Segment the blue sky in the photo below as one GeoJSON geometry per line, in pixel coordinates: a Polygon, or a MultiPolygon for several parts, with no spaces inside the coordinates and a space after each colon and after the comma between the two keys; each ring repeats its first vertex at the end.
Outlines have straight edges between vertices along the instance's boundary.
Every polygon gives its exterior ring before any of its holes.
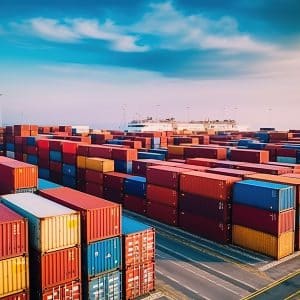
{"type": "Polygon", "coordinates": [[[167,1],[145,0],[31,1],[0,0],[0,91],[4,92],[2,99],[2,111],[4,122],[33,122],[46,123],[57,122],[89,124],[96,126],[117,126],[123,120],[150,115],[157,117],[174,116],[179,119],[223,118],[234,117],[241,123],[246,123],[252,127],[272,125],[282,128],[297,126],[298,117],[295,113],[295,108],[300,108],[299,87],[300,71],[300,0],[242,0],[236,1],[209,0],[179,0],[167,1]],[[282,119],[282,112],[290,116],[282,119]]]}

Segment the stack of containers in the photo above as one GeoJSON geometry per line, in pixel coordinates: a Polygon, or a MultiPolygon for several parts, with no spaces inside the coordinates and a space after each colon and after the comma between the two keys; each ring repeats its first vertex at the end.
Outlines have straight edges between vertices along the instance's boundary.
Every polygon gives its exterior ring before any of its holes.
{"type": "Polygon", "coordinates": [[[146,215],[146,209],[147,211],[146,202],[146,189],[147,185],[146,182],[146,178],[141,176],[131,176],[124,179],[124,206],[130,210],[132,210],[140,214],[146,215]]]}
{"type": "Polygon", "coordinates": [[[122,216],[122,230],[123,276],[123,299],[129,300],[134,299],[152,291],[155,287],[155,229],[142,223],[127,217],[122,216]]]}
{"type": "MultiPolygon", "coordinates": [[[[1,201],[7,206],[22,216],[28,219],[29,229],[30,255],[30,277],[31,299],[48,299],[55,296],[62,290],[72,286],[74,292],[80,295],[81,285],[80,281],[81,275],[81,267],[80,226],[80,214],[77,212],[37,195],[30,193],[5,195],[1,197],[1,201]]],[[[79,297],[71,299],[81,299],[79,297]]]]}
{"type": "MultiPolygon", "coordinates": [[[[262,174],[254,174],[252,175],[248,175],[247,174],[246,179],[250,179],[278,183],[286,185],[290,185],[295,187],[296,196],[296,200],[295,209],[296,209],[295,216],[295,251],[299,251],[300,249],[300,178],[292,178],[281,176],[270,175],[262,174]]],[[[298,175],[300,174],[296,174],[294,175],[298,175]]]]}
{"type": "Polygon", "coordinates": [[[5,146],[4,137],[5,128],[1,127],[0,128],[0,154],[1,156],[4,155],[5,150],[5,146]]]}
{"type": "Polygon", "coordinates": [[[123,148],[119,148],[115,147],[113,148],[112,149],[112,158],[114,161],[114,166],[115,171],[123,173],[131,174],[132,172],[132,162],[133,160],[137,160],[138,156],[138,154],[137,149],[123,148]]]}
{"type": "Polygon", "coordinates": [[[0,182],[0,194],[15,193],[25,192],[28,191],[32,192],[36,190],[37,186],[38,176],[38,172],[37,167],[29,164],[12,159],[3,157],[0,160],[0,175],[1,173],[0,182]]]}
{"type": "Polygon", "coordinates": [[[38,159],[38,165],[39,177],[44,179],[48,180],[52,179],[53,181],[53,176],[51,176],[50,169],[50,144],[49,139],[39,139],[38,141],[37,139],[38,159]]]}
{"type": "Polygon", "coordinates": [[[268,163],[269,161],[269,152],[264,150],[259,150],[239,149],[232,149],[230,153],[230,157],[232,161],[248,162],[253,163],[261,164],[262,163],[268,163]]]}
{"type": "Polygon", "coordinates": [[[49,162],[50,176],[50,180],[56,183],[62,183],[62,141],[60,140],[53,139],[48,141],[49,145],[49,156],[50,160],[49,162]]]}
{"type": "Polygon", "coordinates": [[[5,139],[5,144],[6,156],[13,159],[15,158],[15,148],[14,131],[14,127],[12,126],[6,126],[5,130],[4,141],[5,139]]]}
{"type": "Polygon", "coordinates": [[[180,180],[180,190],[181,192],[179,200],[179,226],[188,231],[220,243],[227,243],[231,241],[231,207],[232,189],[235,182],[241,180],[241,178],[215,174],[194,171],[188,173],[182,174],[180,180]]]}
{"type": "Polygon", "coordinates": [[[295,187],[271,182],[252,180],[245,180],[235,183],[233,195],[233,205],[232,222],[233,226],[232,237],[233,244],[270,256],[276,259],[280,259],[293,253],[294,249],[295,210],[295,187]]]}
{"type": "Polygon", "coordinates": [[[90,195],[68,188],[62,187],[39,191],[40,195],[80,212],[81,216],[82,242],[82,269],[83,291],[83,299],[122,299],[121,282],[121,205],[113,203],[97,197],[90,195]]]}
{"type": "Polygon", "coordinates": [[[0,240],[0,273],[1,277],[0,284],[0,298],[5,300],[7,296],[11,299],[20,299],[29,300],[29,271],[28,248],[28,225],[27,220],[2,204],[0,204],[0,233],[1,231],[0,240]]]}
{"type": "Polygon", "coordinates": [[[181,175],[191,171],[183,168],[174,167],[170,166],[152,166],[147,168],[147,216],[149,217],[174,226],[178,226],[178,206],[179,184],[181,175]]]}
{"type": "Polygon", "coordinates": [[[116,172],[106,172],[108,173],[104,173],[103,180],[103,197],[106,199],[117,203],[124,204],[125,208],[128,208],[125,204],[124,197],[124,183],[125,179],[131,178],[132,175],[116,172]]]}

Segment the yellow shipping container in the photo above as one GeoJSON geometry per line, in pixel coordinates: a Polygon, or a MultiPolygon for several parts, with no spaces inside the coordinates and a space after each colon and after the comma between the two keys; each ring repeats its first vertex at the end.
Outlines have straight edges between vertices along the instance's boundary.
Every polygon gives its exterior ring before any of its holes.
{"type": "Polygon", "coordinates": [[[84,156],[77,156],[77,167],[80,168],[85,169],[86,167],[86,157],[84,156]]]}
{"type": "Polygon", "coordinates": [[[169,145],[168,148],[168,152],[169,154],[178,155],[182,155],[183,157],[184,153],[184,148],[183,146],[173,145],[169,145]]]}
{"type": "Polygon", "coordinates": [[[0,261],[0,298],[20,292],[29,288],[29,274],[28,257],[22,256],[0,261]]]}
{"type": "Polygon", "coordinates": [[[282,234],[278,237],[262,232],[258,231],[245,227],[237,225],[233,225],[232,232],[232,240],[233,244],[267,255],[276,259],[280,259],[289,255],[294,252],[294,232],[286,232],[282,234]]]}
{"type": "Polygon", "coordinates": [[[86,169],[93,170],[101,172],[110,172],[114,171],[114,161],[112,160],[100,158],[99,158],[90,157],[86,158],[86,169]]]}

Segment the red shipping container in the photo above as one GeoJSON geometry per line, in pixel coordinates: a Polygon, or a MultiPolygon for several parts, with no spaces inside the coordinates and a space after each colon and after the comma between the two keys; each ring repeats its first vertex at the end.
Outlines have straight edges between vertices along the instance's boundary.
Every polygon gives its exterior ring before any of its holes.
{"type": "Polygon", "coordinates": [[[123,141],[124,145],[129,146],[134,149],[138,149],[142,148],[142,142],[140,141],[135,141],[125,140],[123,141]]]}
{"type": "Polygon", "coordinates": [[[212,169],[207,169],[206,172],[211,173],[223,175],[230,176],[239,177],[243,179],[244,177],[248,175],[255,174],[255,172],[251,171],[242,170],[238,169],[218,168],[210,168],[212,169]]]}
{"type": "Polygon", "coordinates": [[[139,265],[148,262],[154,262],[155,258],[155,228],[149,228],[149,229],[138,232],[127,234],[123,234],[122,237],[123,257],[123,261],[124,269],[127,269],[135,265],[139,265]]]}
{"type": "Polygon", "coordinates": [[[22,292],[15,294],[0,298],[2,299],[0,300],[30,300],[30,295],[29,291],[25,291],[23,292],[22,292]]]}
{"type": "Polygon", "coordinates": [[[33,155],[37,155],[38,153],[38,148],[35,146],[27,146],[27,153],[33,155]]]}
{"type": "Polygon", "coordinates": [[[121,191],[112,189],[110,188],[104,188],[103,191],[103,198],[110,201],[117,203],[123,204],[124,200],[124,195],[121,191]]]}
{"type": "Polygon", "coordinates": [[[20,152],[15,152],[15,159],[19,161],[23,161],[23,153],[22,152],[18,153],[20,152]]]}
{"type": "Polygon", "coordinates": [[[97,197],[103,197],[103,185],[97,184],[99,183],[90,182],[86,182],[85,185],[85,192],[91,195],[93,195],[97,197]]]}
{"type": "Polygon", "coordinates": [[[194,215],[197,215],[215,220],[216,222],[225,223],[230,222],[231,214],[231,205],[229,202],[225,202],[221,200],[218,200],[187,193],[181,193],[179,196],[179,208],[181,212],[190,213],[194,215]]]}
{"type": "Polygon", "coordinates": [[[39,159],[38,161],[38,165],[40,168],[49,169],[50,162],[49,159],[39,159]]]}
{"type": "Polygon", "coordinates": [[[77,169],[77,179],[80,181],[86,181],[85,179],[86,169],[78,168],[77,169]]]}
{"type": "Polygon", "coordinates": [[[230,224],[219,222],[214,221],[216,220],[211,219],[185,212],[179,212],[179,227],[187,231],[200,236],[219,243],[225,244],[230,243],[231,239],[231,231],[230,224]]]}
{"type": "Polygon", "coordinates": [[[129,149],[123,148],[113,148],[112,151],[112,159],[117,160],[130,161],[137,160],[138,158],[138,154],[136,149],[132,149],[128,148],[129,149]]]}
{"type": "Polygon", "coordinates": [[[240,165],[235,168],[245,170],[256,172],[254,173],[261,173],[275,175],[281,175],[287,173],[291,173],[292,171],[292,169],[290,168],[272,165],[264,164],[259,164],[245,163],[241,163],[240,165]]]}
{"type": "Polygon", "coordinates": [[[194,172],[186,169],[174,167],[164,166],[152,166],[147,169],[147,175],[146,173],[147,181],[150,184],[166,187],[173,189],[178,190],[179,186],[179,179],[181,174],[185,173],[194,172]]]}
{"type": "Polygon", "coordinates": [[[95,183],[99,185],[103,185],[103,173],[98,171],[86,169],[85,172],[85,181],[90,182],[91,182],[95,183]]]}
{"type": "Polygon", "coordinates": [[[92,145],[83,145],[79,144],[77,150],[77,155],[81,156],[85,156],[87,157],[89,153],[89,147],[92,145]]]}
{"type": "Polygon", "coordinates": [[[246,163],[241,162],[231,161],[221,160],[216,162],[214,167],[227,168],[233,168],[233,169],[237,168],[242,165],[246,163]]]}
{"type": "Polygon", "coordinates": [[[264,163],[268,163],[269,161],[269,152],[267,151],[262,150],[238,149],[232,149],[230,155],[232,161],[246,162],[255,163],[259,163],[257,164],[264,163]]]}
{"type": "Polygon", "coordinates": [[[34,299],[49,300],[81,300],[82,298],[81,282],[79,281],[72,281],[70,282],[56,286],[50,289],[48,289],[43,292],[34,291],[37,293],[32,292],[36,298],[34,299]]]}
{"type": "Polygon", "coordinates": [[[177,226],[178,224],[178,210],[171,207],[154,202],[147,202],[147,213],[146,213],[148,217],[173,226],[177,226]]]}
{"type": "Polygon", "coordinates": [[[40,195],[70,208],[81,212],[81,220],[82,236],[85,242],[88,243],[121,235],[121,205],[90,195],[69,188],[64,187],[60,188],[39,191],[40,195]]]}
{"type": "Polygon", "coordinates": [[[39,159],[45,159],[49,160],[50,158],[50,152],[47,150],[41,150],[41,148],[38,152],[39,159]]]}
{"type": "Polygon", "coordinates": [[[113,189],[120,192],[123,191],[124,183],[125,179],[128,179],[132,177],[132,175],[116,172],[108,172],[104,174],[103,179],[103,186],[106,188],[113,189]]]}
{"type": "Polygon", "coordinates": [[[14,193],[24,189],[37,187],[38,170],[37,166],[32,165],[22,162],[14,160],[9,160],[11,161],[0,162],[0,172],[1,176],[0,183],[0,194],[5,194],[14,193]]]}
{"type": "Polygon", "coordinates": [[[195,158],[199,157],[203,158],[222,159],[226,159],[227,155],[227,151],[226,148],[216,147],[185,147],[184,150],[184,157],[187,158],[195,158]]]}
{"type": "Polygon", "coordinates": [[[0,240],[0,260],[24,255],[24,254],[28,254],[28,225],[27,220],[22,217],[4,205],[0,203],[0,233],[1,231],[0,240]]]}
{"type": "Polygon", "coordinates": [[[89,147],[89,151],[88,156],[91,157],[95,157],[108,159],[112,159],[112,148],[110,147],[94,145],[90,145],[89,147]]]}
{"type": "Polygon", "coordinates": [[[186,161],[187,164],[192,165],[196,165],[200,166],[207,167],[211,168],[216,167],[216,162],[218,162],[219,161],[215,159],[205,158],[188,158],[186,161]]]}
{"type": "Polygon", "coordinates": [[[50,180],[56,183],[61,183],[62,178],[62,174],[60,173],[58,173],[54,171],[50,171],[50,180]]]}
{"type": "Polygon", "coordinates": [[[131,195],[124,194],[124,208],[142,215],[146,215],[147,207],[147,203],[145,199],[131,195]]]}
{"type": "Polygon", "coordinates": [[[174,166],[185,169],[188,171],[189,170],[196,171],[205,172],[208,168],[203,166],[191,165],[182,163],[178,163],[175,165],[175,164],[174,162],[174,166]]]}
{"type": "Polygon", "coordinates": [[[61,173],[62,171],[62,163],[60,162],[54,161],[50,161],[49,168],[50,170],[55,172],[57,173],[61,173]]]}
{"type": "Polygon", "coordinates": [[[293,170],[293,174],[294,173],[300,174],[300,164],[293,164],[285,163],[273,162],[269,162],[268,165],[273,165],[278,166],[291,168],[293,170]]]}
{"type": "Polygon", "coordinates": [[[152,261],[148,263],[145,263],[141,265],[136,265],[124,271],[124,288],[125,292],[124,299],[128,300],[132,300],[138,297],[148,293],[155,289],[155,265],[152,261]]]}
{"type": "Polygon", "coordinates": [[[241,180],[241,178],[221,175],[217,174],[206,173],[194,171],[181,175],[180,182],[180,191],[184,192],[198,195],[215,199],[226,201],[230,200],[232,188],[234,183],[241,180]]]}
{"type": "Polygon", "coordinates": [[[175,208],[179,207],[178,206],[178,192],[175,190],[163,187],[150,184],[147,184],[147,193],[146,191],[147,196],[147,200],[165,205],[175,208]]]}
{"type": "Polygon", "coordinates": [[[71,141],[64,141],[62,144],[62,151],[63,153],[76,154],[77,152],[77,147],[78,149],[79,142],[71,141]]]}
{"type": "Polygon", "coordinates": [[[295,210],[290,210],[278,213],[260,209],[244,205],[236,204],[234,203],[232,206],[232,224],[240,225],[246,227],[251,228],[255,230],[267,233],[278,237],[282,233],[290,231],[294,231],[295,225],[295,210]]]}
{"type": "Polygon", "coordinates": [[[49,139],[38,139],[37,142],[37,146],[39,150],[40,152],[40,150],[44,150],[49,151],[50,147],[49,139]]]}
{"type": "Polygon", "coordinates": [[[66,153],[62,153],[62,157],[63,163],[71,164],[72,165],[76,165],[77,161],[77,157],[76,154],[66,153]]]}
{"type": "Polygon", "coordinates": [[[34,251],[31,248],[30,255],[30,281],[32,289],[43,290],[48,289],[56,286],[62,284],[75,280],[79,280],[81,276],[81,254],[80,247],[72,247],[44,254],[34,251]]]}
{"type": "Polygon", "coordinates": [[[137,159],[139,160],[134,160],[132,163],[132,171],[133,175],[137,176],[141,176],[145,177],[146,175],[147,169],[149,166],[162,165],[163,165],[163,161],[156,160],[152,159],[137,159]]]}
{"type": "Polygon", "coordinates": [[[289,149],[281,148],[277,150],[277,156],[290,157],[292,157],[296,158],[297,154],[297,150],[293,149],[289,149]]]}
{"type": "Polygon", "coordinates": [[[54,151],[58,151],[61,152],[62,148],[62,140],[56,139],[52,139],[50,140],[49,141],[49,149],[54,151]]]}

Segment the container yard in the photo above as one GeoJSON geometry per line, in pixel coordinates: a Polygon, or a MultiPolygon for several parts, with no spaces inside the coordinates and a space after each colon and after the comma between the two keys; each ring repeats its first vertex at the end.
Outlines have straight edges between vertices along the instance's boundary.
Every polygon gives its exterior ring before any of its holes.
{"type": "MultiPolygon", "coordinates": [[[[242,299],[263,291],[266,286],[280,287],[280,283],[297,278],[300,266],[299,169],[300,145],[293,130],[285,133],[273,130],[250,132],[180,132],[172,131],[140,132],[88,131],[76,133],[71,126],[14,125],[3,128],[3,152],[0,160],[0,299],[45,299],[49,300],[112,299],[242,299]]],[[[294,287],[300,290],[299,281],[294,287]]]]}

